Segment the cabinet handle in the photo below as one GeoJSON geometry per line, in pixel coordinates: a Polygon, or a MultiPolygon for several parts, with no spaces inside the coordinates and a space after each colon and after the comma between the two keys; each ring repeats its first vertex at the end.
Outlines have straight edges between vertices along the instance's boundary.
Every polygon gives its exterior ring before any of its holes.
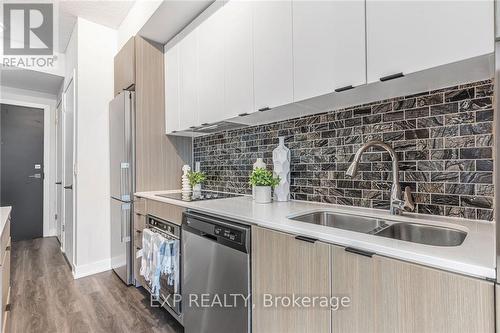
{"type": "Polygon", "coordinates": [[[139,230],[136,230],[136,234],[137,233],[139,234],[143,232],[139,230]]]}
{"type": "Polygon", "coordinates": [[[250,114],[248,113],[242,113],[237,115],[240,117],[248,116],[250,114]]]}
{"type": "Polygon", "coordinates": [[[62,182],[56,182],[55,185],[62,185],[62,182]]]}
{"type": "Polygon", "coordinates": [[[349,86],[346,86],[335,89],[335,92],[341,92],[349,90],[355,88],[351,85],[347,85],[349,86]]]}
{"type": "Polygon", "coordinates": [[[207,126],[210,124],[208,123],[202,123],[201,126],[207,126]]]}
{"type": "Polygon", "coordinates": [[[304,241],[310,243],[314,243],[318,240],[317,239],[304,236],[296,236],[295,239],[297,240],[304,241]]]}
{"type": "Polygon", "coordinates": [[[5,250],[8,251],[11,249],[11,246],[7,246],[5,250]]]}
{"type": "Polygon", "coordinates": [[[272,110],[271,109],[270,107],[263,107],[257,110],[261,112],[272,110]]]}
{"type": "Polygon", "coordinates": [[[371,257],[375,254],[374,252],[366,251],[358,249],[351,247],[347,247],[346,246],[345,251],[348,252],[364,256],[372,258],[371,257]]]}
{"type": "Polygon", "coordinates": [[[398,78],[403,77],[404,77],[404,75],[401,71],[400,73],[398,73],[386,76],[380,78],[380,82],[381,80],[382,82],[398,78]]]}

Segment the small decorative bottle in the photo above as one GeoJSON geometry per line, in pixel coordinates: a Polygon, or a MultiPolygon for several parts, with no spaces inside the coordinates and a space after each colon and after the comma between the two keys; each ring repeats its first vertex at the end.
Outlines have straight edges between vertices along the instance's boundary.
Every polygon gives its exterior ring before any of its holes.
{"type": "Polygon", "coordinates": [[[276,201],[289,201],[290,195],[290,150],[285,146],[284,141],[285,137],[279,137],[279,143],[278,147],[274,149],[273,154],[273,170],[276,176],[280,176],[280,182],[274,189],[274,195],[276,201]]]}
{"type": "MultiPolygon", "coordinates": [[[[257,168],[266,168],[266,164],[263,160],[263,158],[257,158],[256,162],[253,165],[253,170],[255,170],[257,168]]],[[[252,196],[254,200],[255,198],[255,186],[252,186],[252,196]]]]}
{"type": "Polygon", "coordinates": [[[188,165],[184,165],[182,168],[183,173],[182,178],[182,187],[181,191],[184,193],[190,192],[192,191],[191,186],[189,182],[188,176],[188,172],[191,171],[191,167],[188,165]]]}

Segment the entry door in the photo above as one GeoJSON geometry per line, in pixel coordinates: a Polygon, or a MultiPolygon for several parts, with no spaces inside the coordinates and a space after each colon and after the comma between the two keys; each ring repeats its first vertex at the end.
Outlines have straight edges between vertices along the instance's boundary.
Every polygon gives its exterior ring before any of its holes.
{"type": "Polygon", "coordinates": [[[43,237],[43,164],[44,110],[40,109],[2,104],[1,109],[1,195],[1,206],[12,206],[11,236],[13,241],[29,240],[34,238],[43,237]]]}
{"type": "Polygon", "coordinates": [[[63,243],[62,222],[62,204],[63,188],[62,184],[63,176],[63,150],[62,145],[63,141],[62,124],[62,108],[63,102],[61,101],[58,106],[56,112],[56,181],[55,185],[56,193],[56,234],[62,248],[63,243]]]}
{"type": "Polygon", "coordinates": [[[63,189],[64,211],[63,216],[64,244],[63,249],[67,259],[72,266],[74,265],[74,240],[73,236],[74,232],[74,154],[74,125],[75,103],[74,99],[75,95],[74,86],[74,81],[72,80],[63,95],[64,104],[63,117],[63,131],[64,135],[63,146],[63,189]]]}

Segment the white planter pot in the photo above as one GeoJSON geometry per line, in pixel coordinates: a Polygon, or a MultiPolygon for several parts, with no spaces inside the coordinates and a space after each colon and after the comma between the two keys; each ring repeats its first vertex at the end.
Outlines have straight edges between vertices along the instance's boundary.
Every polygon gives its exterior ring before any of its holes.
{"type": "Polygon", "coordinates": [[[258,203],[270,203],[272,199],[271,190],[271,186],[255,186],[255,202],[258,203]]]}
{"type": "Polygon", "coordinates": [[[193,186],[193,192],[201,192],[201,183],[199,184],[197,184],[193,186]]]}

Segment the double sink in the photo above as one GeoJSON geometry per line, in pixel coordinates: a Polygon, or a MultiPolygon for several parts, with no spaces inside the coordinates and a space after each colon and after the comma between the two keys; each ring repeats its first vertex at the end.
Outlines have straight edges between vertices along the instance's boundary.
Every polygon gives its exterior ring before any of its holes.
{"type": "Polygon", "coordinates": [[[464,231],[450,228],[413,223],[404,223],[385,221],[380,219],[344,214],[340,214],[327,211],[319,211],[296,216],[289,218],[292,220],[320,225],[373,235],[383,237],[416,243],[435,246],[458,246],[462,244],[468,234],[464,231]]]}

